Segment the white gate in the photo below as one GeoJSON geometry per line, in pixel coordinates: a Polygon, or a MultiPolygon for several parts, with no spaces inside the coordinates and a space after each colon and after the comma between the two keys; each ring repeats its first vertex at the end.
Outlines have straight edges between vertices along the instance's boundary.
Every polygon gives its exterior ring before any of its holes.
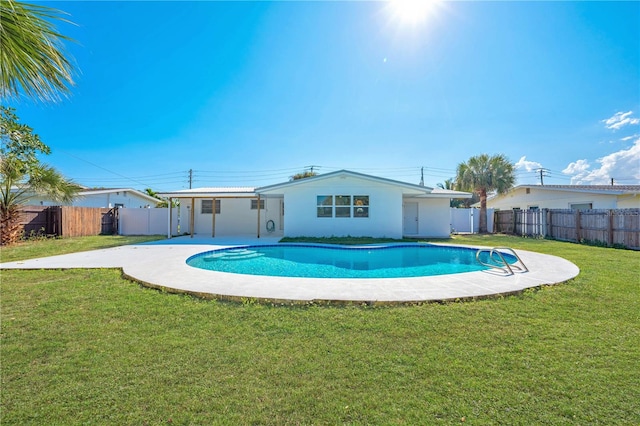
{"type": "MultiPolygon", "coordinates": [[[[142,208],[138,209],[130,208],[119,208],[119,235],[167,235],[169,217],[168,208],[142,208]]],[[[174,208],[172,214],[172,235],[178,235],[178,209],[174,208]]]]}
{"type": "MultiPolygon", "coordinates": [[[[480,209],[474,208],[467,209],[465,208],[450,208],[451,232],[454,233],[479,233],[480,209]]],[[[489,233],[493,233],[494,209],[487,209],[487,230],[489,233]]]]}

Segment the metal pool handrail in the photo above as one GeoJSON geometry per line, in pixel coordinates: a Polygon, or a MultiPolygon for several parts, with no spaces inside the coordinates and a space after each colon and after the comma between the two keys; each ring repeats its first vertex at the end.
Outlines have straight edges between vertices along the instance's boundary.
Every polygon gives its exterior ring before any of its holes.
{"type": "Polygon", "coordinates": [[[509,247],[495,247],[490,249],[479,249],[476,253],[476,260],[481,264],[488,267],[501,270],[513,276],[514,274],[513,268],[521,272],[529,272],[529,270],[515,251],[509,247]],[[497,250],[506,250],[516,257],[517,262],[511,265],[506,261],[502,253],[497,250]],[[500,261],[505,266],[501,266],[484,262],[480,259],[480,254],[483,252],[489,252],[489,259],[496,262],[500,261]],[[493,257],[497,254],[498,258],[493,257]],[[519,263],[522,266],[518,266],[519,263]]]}

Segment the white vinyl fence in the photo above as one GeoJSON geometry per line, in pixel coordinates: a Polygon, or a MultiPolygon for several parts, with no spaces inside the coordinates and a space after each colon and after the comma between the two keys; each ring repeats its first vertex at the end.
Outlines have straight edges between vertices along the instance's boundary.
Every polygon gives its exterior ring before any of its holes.
{"type": "MultiPolygon", "coordinates": [[[[167,235],[169,217],[168,208],[119,208],[119,235],[167,235]]],[[[178,235],[178,209],[173,207],[172,220],[172,235],[178,235]]]]}
{"type": "MultiPolygon", "coordinates": [[[[129,208],[119,208],[119,225],[118,227],[120,235],[166,235],[168,228],[168,208],[143,208],[139,209],[129,208]]],[[[477,233],[479,229],[480,210],[475,208],[470,209],[458,208],[451,208],[450,213],[451,233],[477,233]]],[[[172,235],[178,235],[178,208],[174,208],[172,216],[172,235]]],[[[494,224],[494,209],[487,209],[488,216],[487,221],[488,232],[493,232],[494,224]]]]}
{"type": "MultiPolygon", "coordinates": [[[[451,233],[479,233],[480,209],[476,208],[472,208],[468,209],[464,208],[451,208],[450,213],[451,233]]],[[[494,209],[487,209],[487,230],[489,233],[493,233],[494,223],[494,209]]]]}

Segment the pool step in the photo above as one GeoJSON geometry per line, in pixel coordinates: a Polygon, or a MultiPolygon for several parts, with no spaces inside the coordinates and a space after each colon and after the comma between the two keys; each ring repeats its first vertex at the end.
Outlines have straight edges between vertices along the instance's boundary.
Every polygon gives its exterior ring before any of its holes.
{"type": "Polygon", "coordinates": [[[218,253],[214,253],[202,259],[205,261],[214,261],[221,260],[226,261],[243,260],[256,258],[264,256],[264,253],[259,253],[253,250],[241,249],[234,250],[230,250],[218,253]]]}

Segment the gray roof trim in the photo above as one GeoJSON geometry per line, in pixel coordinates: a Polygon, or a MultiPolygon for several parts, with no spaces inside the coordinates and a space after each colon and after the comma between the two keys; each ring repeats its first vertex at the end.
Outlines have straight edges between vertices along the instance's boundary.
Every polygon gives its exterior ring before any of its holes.
{"type": "Polygon", "coordinates": [[[297,180],[256,188],[256,192],[259,193],[268,192],[288,187],[302,185],[312,182],[316,182],[337,176],[344,175],[349,176],[400,187],[428,194],[432,192],[433,188],[394,180],[385,178],[368,175],[343,169],[337,171],[297,180]]]}
{"type": "Polygon", "coordinates": [[[565,192],[584,193],[618,195],[636,195],[640,194],[640,185],[558,185],[519,185],[512,188],[505,194],[494,194],[488,197],[488,200],[492,200],[516,191],[516,190],[529,188],[539,190],[545,190],[557,192],[565,192]]]}
{"type": "Polygon", "coordinates": [[[159,192],[158,195],[162,197],[173,198],[203,198],[226,197],[256,197],[255,188],[251,187],[206,187],[204,188],[198,188],[175,191],[163,192],[159,192]]]}
{"type": "Polygon", "coordinates": [[[125,192],[133,194],[148,201],[151,201],[157,203],[162,201],[145,193],[131,188],[110,188],[108,189],[85,189],[79,192],[77,196],[84,197],[93,195],[112,194],[120,192],[125,192]]]}

